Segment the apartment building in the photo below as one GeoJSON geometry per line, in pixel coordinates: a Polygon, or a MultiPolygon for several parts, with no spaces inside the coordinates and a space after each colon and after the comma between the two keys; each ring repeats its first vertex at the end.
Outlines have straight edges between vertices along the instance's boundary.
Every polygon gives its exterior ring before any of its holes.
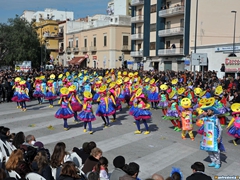
{"type": "Polygon", "coordinates": [[[134,59],[135,64],[134,68],[139,68],[143,65],[143,69],[147,70],[151,69],[160,70],[184,70],[184,59],[183,57],[189,54],[189,49],[190,7],[190,0],[144,0],[132,0],[131,4],[132,6],[132,20],[131,18],[132,26],[132,48],[131,55],[134,59]]]}
{"type": "Polygon", "coordinates": [[[109,16],[107,15],[97,15],[93,17],[88,17],[88,21],[66,21],[66,38],[64,38],[64,44],[66,60],[66,64],[71,65],[78,65],[82,67],[105,68],[118,68],[128,64],[126,63],[131,60],[130,52],[131,48],[130,44],[131,40],[131,25],[130,16],[116,15],[109,16]]]}

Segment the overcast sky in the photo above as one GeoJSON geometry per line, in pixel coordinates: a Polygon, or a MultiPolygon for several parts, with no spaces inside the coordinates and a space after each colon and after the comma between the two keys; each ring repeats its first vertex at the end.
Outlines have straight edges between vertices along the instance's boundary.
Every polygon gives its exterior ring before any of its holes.
{"type": "Polygon", "coordinates": [[[42,11],[46,8],[52,8],[57,9],[63,11],[73,11],[74,13],[74,18],[76,19],[80,17],[85,17],[89,15],[100,14],[106,14],[107,4],[109,0],[0,0],[0,23],[6,23],[9,17],[10,18],[14,18],[16,14],[20,16],[23,12],[25,10],[42,11]]]}

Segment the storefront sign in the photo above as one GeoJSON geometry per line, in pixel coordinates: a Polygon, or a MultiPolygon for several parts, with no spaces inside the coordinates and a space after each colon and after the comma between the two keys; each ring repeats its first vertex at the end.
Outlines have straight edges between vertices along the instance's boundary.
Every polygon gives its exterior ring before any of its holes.
{"type": "MultiPolygon", "coordinates": [[[[215,48],[215,52],[220,52],[229,51],[233,51],[233,46],[229,46],[225,47],[217,47],[215,48]]],[[[240,50],[240,46],[235,46],[235,51],[238,50],[236,51],[240,50]]]]}
{"type": "Polygon", "coordinates": [[[229,57],[225,59],[225,72],[236,72],[240,71],[240,58],[236,57],[229,57]]]}

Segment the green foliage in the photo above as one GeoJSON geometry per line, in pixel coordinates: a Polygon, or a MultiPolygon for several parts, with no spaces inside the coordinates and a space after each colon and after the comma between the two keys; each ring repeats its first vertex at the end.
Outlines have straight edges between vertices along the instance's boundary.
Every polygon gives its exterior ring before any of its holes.
{"type": "Polygon", "coordinates": [[[0,58],[1,64],[9,65],[13,65],[13,62],[29,60],[30,61],[32,61],[32,67],[36,67],[40,65],[41,53],[40,43],[35,29],[34,28],[31,23],[27,22],[25,19],[21,19],[21,18],[17,16],[14,18],[8,19],[8,23],[6,24],[0,24],[0,58]],[[4,53],[3,55],[3,50],[5,50],[4,53]]]}

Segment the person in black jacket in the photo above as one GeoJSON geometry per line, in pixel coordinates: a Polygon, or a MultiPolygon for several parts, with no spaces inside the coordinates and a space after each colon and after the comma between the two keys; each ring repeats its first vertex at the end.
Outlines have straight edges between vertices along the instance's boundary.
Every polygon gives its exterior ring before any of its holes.
{"type": "Polygon", "coordinates": [[[204,175],[205,168],[204,164],[200,162],[195,162],[191,167],[191,168],[193,172],[193,174],[187,177],[186,180],[211,180],[213,179],[209,176],[205,174],[204,175]]]}
{"type": "Polygon", "coordinates": [[[84,142],[82,146],[82,149],[80,149],[76,147],[74,147],[72,151],[77,153],[78,155],[82,160],[82,164],[84,164],[86,160],[90,155],[90,153],[88,151],[88,145],[89,143],[88,142],[84,142]]]}

